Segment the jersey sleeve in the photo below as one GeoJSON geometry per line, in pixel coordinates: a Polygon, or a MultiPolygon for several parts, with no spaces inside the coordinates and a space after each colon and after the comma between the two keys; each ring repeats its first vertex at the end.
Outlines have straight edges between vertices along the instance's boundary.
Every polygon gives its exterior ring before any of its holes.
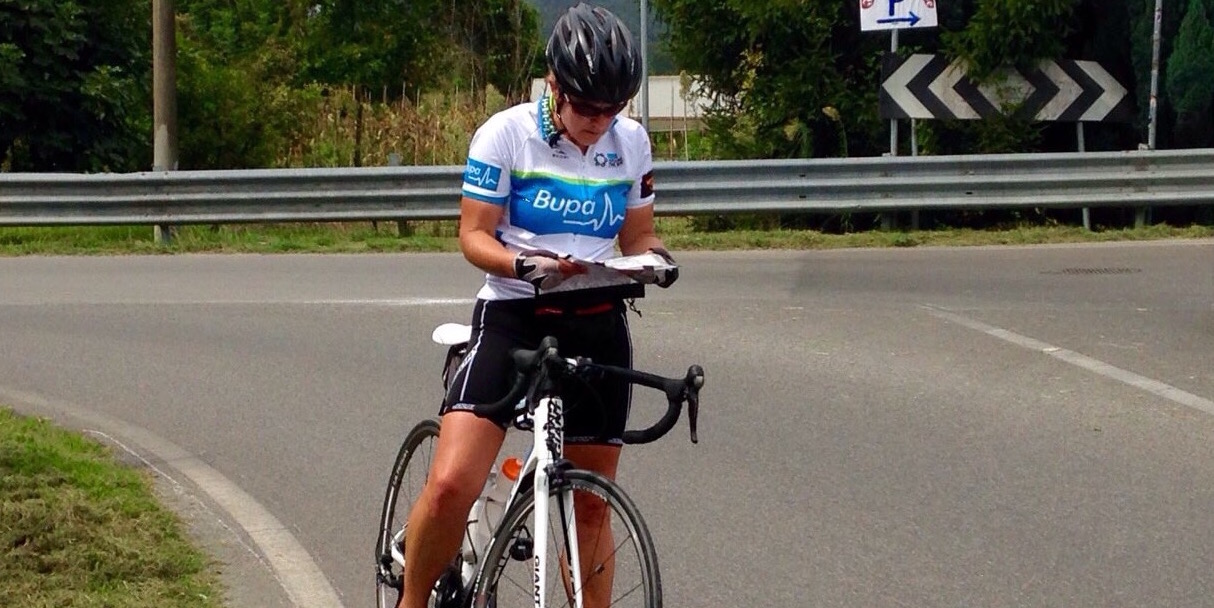
{"type": "Polygon", "coordinates": [[[653,164],[651,145],[648,140],[648,136],[644,136],[639,147],[643,152],[639,170],[639,177],[629,190],[627,204],[627,208],[640,207],[654,203],[655,198],[654,187],[653,164]]]}
{"type": "Polygon", "coordinates": [[[513,162],[513,151],[509,144],[508,127],[502,120],[490,120],[480,127],[473,136],[463,177],[462,194],[468,198],[501,206],[506,205],[510,192],[510,168],[513,162]]]}

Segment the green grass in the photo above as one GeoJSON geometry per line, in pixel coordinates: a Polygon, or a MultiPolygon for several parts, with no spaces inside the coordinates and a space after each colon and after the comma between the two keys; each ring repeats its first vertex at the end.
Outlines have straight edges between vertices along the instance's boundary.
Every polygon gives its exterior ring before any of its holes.
{"type": "Polygon", "coordinates": [[[107,448],[83,436],[56,428],[44,420],[22,417],[0,407],[0,606],[10,607],[203,608],[223,606],[213,563],[189,541],[178,518],[159,504],[147,474],[119,463],[107,448]]]}
{"type": "Polygon", "coordinates": [[[174,228],[171,246],[160,246],[155,242],[153,228],[144,226],[0,228],[0,255],[62,254],[67,255],[184,253],[190,252],[271,253],[312,252],[347,253],[403,251],[454,251],[455,222],[433,222],[417,223],[409,237],[399,237],[395,221],[375,225],[369,223],[188,226],[174,228]]]}
{"type": "MultiPolygon", "coordinates": [[[[41,255],[147,254],[204,252],[225,253],[282,253],[301,252],[334,253],[458,251],[455,222],[412,222],[406,226],[407,236],[399,236],[396,222],[371,223],[190,226],[177,228],[170,246],[156,245],[151,227],[90,227],[0,228],[0,256],[41,255]]],[[[696,230],[691,219],[671,217],[658,219],[658,230],[671,250],[818,249],[857,247],[967,246],[1001,244],[1036,244],[1214,237],[1214,226],[1175,227],[1157,223],[1140,229],[1109,229],[1093,231],[1066,225],[1024,225],[985,230],[961,229],[906,231],[866,231],[832,234],[809,230],[740,230],[709,232],[696,230]]]]}

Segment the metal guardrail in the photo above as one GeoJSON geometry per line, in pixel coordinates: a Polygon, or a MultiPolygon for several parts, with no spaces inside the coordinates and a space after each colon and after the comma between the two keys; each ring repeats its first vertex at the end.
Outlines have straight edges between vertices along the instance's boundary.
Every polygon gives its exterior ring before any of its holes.
{"type": "MultiPolygon", "coordinates": [[[[660,215],[727,214],[745,212],[881,212],[938,209],[1074,208],[1083,207],[1141,207],[1214,204],[1214,150],[1088,153],[740,161],[658,162],[655,167],[660,215]]],[[[152,172],[125,174],[0,174],[0,226],[143,224],[154,225],[316,221],[373,221],[451,219],[458,217],[462,166],[152,172]]]]}

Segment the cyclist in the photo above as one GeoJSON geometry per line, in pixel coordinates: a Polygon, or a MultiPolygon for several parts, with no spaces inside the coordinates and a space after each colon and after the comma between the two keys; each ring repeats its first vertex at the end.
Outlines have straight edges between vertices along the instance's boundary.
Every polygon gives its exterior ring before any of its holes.
{"type": "MultiPolygon", "coordinates": [[[[548,92],[537,102],[518,105],[493,115],[477,130],[471,142],[462,190],[459,242],[465,259],[488,274],[474,304],[470,348],[440,408],[441,430],[428,481],[410,513],[406,529],[404,587],[400,608],[424,608],[434,583],[459,550],[467,515],[492,468],[513,413],[500,420],[482,419],[470,411],[474,404],[494,402],[505,396],[513,377],[510,348],[535,348],[544,335],[556,335],[563,355],[589,357],[597,362],[631,367],[632,351],[624,301],[643,295],[644,286],[623,276],[588,273],[574,259],[595,261],[613,257],[616,246],[624,256],[653,252],[674,263],[654,229],[652,158],[648,135],[638,122],[618,115],[641,86],[642,60],[629,30],[611,11],[578,3],[559,18],[546,46],[548,92]]],[[[597,397],[585,386],[565,387],[567,456],[577,466],[615,478],[631,396],[630,386],[623,380],[603,380],[594,387],[597,397]]],[[[603,572],[586,583],[587,606],[606,606],[611,577],[607,555],[583,555],[581,564],[604,564],[603,572]]],[[[593,505],[576,503],[579,536],[601,529],[605,514],[593,505]]],[[[647,277],[664,288],[677,280],[677,268],[647,277]]],[[[582,552],[610,553],[613,542],[582,543],[582,552]]]]}

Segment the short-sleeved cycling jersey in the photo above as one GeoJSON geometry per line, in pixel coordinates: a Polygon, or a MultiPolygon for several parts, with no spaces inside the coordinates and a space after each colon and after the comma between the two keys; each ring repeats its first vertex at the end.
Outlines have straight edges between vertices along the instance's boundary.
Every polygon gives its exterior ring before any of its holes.
{"type": "MultiPolygon", "coordinates": [[[[542,249],[594,262],[613,256],[615,240],[627,209],[653,204],[652,157],[649,140],[641,124],[626,117],[617,117],[606,134],[584,154],[576,145],[559,135],[551,121],[552,95],[544,95],[538,102],[521,104],[497,113],[476,131],[471,143],[462,186],[463,196],[503,207],[504,211],[495,235],[511,251],[542,249]]],[[[489,274],[477,297],[486,301],[534,297],[535,287],[524,281],[489,274]]],[[[629,281],[623,277],[610,280],[574,275],[552,291],[570,291],[629,281]]]]}

